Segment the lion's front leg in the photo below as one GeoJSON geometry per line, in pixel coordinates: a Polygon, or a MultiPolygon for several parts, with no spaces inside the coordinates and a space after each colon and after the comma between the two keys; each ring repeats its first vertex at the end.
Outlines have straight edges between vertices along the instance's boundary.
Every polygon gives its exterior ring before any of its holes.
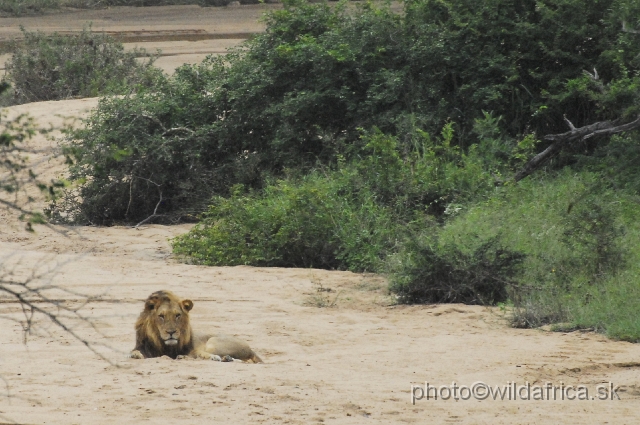
{"type": "Polygon", "coordinates": [[[128,356],[129,358],[136,359],[145,359],[144,355],[138,350],[136,350],[134,349],[128,356]]]}
{"type": "Polygon", "coordinates": [[[200,349],[199,349],[192,351],[191,356],[200,359],[218,361],[222,361],[221,357],[217,355],[209,353],[207,351],[200,349]]]}

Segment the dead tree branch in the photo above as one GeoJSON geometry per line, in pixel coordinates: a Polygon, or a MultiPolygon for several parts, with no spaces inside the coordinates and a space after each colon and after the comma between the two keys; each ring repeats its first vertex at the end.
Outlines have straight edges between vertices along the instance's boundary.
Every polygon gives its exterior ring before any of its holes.
{"type": "Polygon", "coordinates": [[[514,175],[513,180],[517,182],[528,176],[534,172],[550,159],[555,156],[565,147],[578,140],[583,141],[596,136],[607,136],[640,128],[640,115],[636,120],[619,126],[616,122],[609,121],[597,122],[580,128],[576,128],[564,117],[571,130],[564,133],[544,136],[544,140],[552,141],[553,143],[542,152],[533,157],[523,168],[514,175]]]}
{"type": "Polygon", "coordinates": [[[140,226],[152,219],[158,217],[164,216],[164,214],[157,214],[157,211],[163,200],[163,196],[161,188],[161,185],[154,182],[148,179],[142,177],[134,176],[135,177],[146,181],[153,184],[158,188],[159,196],[159,200],[155,207],[153,214],[148,217],[132,227],[136,229],[140,226]]]}

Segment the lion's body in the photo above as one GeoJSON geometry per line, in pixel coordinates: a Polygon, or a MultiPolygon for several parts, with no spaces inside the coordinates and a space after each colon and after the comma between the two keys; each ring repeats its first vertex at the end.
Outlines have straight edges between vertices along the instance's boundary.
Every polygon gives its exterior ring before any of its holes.
{"type": "Polygon", "coordinates": [[[189,319],[189,312],[193,307],[193,302],[189,300],[182,300],[169,291],[157,291],[150,295],[146,301],[145,306],[136,323],[136,345],[129,357],[140,359],[167,356],[172,358],[189,357],[218,360],[223,357],[238,359],[246,362],[261,363],[262,361],[251,349],[248,344],[232,336],[222,334],[218,335],[193,334],[189,319]]]}

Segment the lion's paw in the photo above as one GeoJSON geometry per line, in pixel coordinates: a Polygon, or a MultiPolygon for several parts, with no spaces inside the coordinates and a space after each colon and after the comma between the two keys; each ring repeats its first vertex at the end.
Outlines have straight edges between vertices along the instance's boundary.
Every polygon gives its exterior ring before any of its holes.
{"type": "Polygon", "coordinates": [[[138,350],[134,350],[130,353],[129,353],[127,357],[129,358],[136,359],[144,359],[144,357],[140,351],[138,350]]]}
{"type": "Polygon", "coordinates": [[[214,361],[219,361],[217,362],[225,361],[219,356],[214,354],[210,356],[210,359],[214,361]]]}
{"type": "Polygon", "coordinates": [[[226,355],[222,357],[221,361],[224,362],[233,362],[234,360],[231,356],[227,355],[226,355]]]}

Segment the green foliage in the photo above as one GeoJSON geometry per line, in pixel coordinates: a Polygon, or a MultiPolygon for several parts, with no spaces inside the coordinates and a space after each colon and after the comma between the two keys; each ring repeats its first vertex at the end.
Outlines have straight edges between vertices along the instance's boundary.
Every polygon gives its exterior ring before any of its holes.
{"type": "Polygon", "coordinates": [[[32,14],[38,14],[51,9],[55,9],[59,7],[59,0],[0,0],[0,13],[3,15],[16,16],[20,16],[32,14]]]}
{"type": "Polygon", "coordinates": [[[194,262],[212,265],[243,264],[262,266],[287,266],[376,271],[381,271],[386,255],[394,250],[401,235],[425,222],[425,212],[442,210],[454,200],[461,202],[471,195],[486,191],[490,177],[477,165],[478,161],[460,153],[450,142],[452,136],[451,125],[446,125],[440,138],[433,139],[426,133],[416,129],[411,150],[403,152],[398,139],[375,130],[361,137],[362,153],[350,163],[340,162],[337,170],[311,174],[303,178],[288,178],[266,186],[262,191],[246,193],[236,188],[231,198],[216,197],[202,222],[190,232],[174,241],[174,252],[189,256],[194,262]]]}
{"type": "Polygon", "coordinates": [[[426,281],[410,277],[432,270],[436,266],[423,264],[415,266],[415,256],[431,249],[430,258],[449,247],[448,255],[441,254],[451,262],[459,260],[462,252],[468,259],[489,243],[523,255],[521,265],[515,269],[507,269],[511,274],[494,273],[506,286],[506,291],[513,304],[513,323],[518,326],[538,326],[549,323],[569,322],[582,327],[593,327],[625,339],[639,339],[640,335],[628,329],[640,329],[640,321],[631,317],[637,303],[633,298],[626,299],[621,294],[637,292],[638,265],[640,258],[640,231],[635,218],[640,212],[636,199],[628,193],[613,190],[602,184],[602,175],[585,171],[577,173],[568,170],[560,175],[522,181],[516,186],[507,186],[486,201],[479,203],[460,214],[436,232],[437,244],[411,249],[401,257],[401,267],[396,267],[392,279],[394,287],[403,288],[426,281]],[[614,306],[618,310],[607,315],[603,313],[614,306]]]}
{"type": "Polygon", "coordinates": [[[616,190],[640,196],[640,169],[637,165],[640,161],[640,136],[637,132],[634,134],[618,135],[612,138],[611,142],[607,144],[603,144],[590,156],[580,156],[578,159],[577,168],[582,169],[594,170],[600,173],[606,183],[616,190]]]}
{"type": "Polygon", "coordinates": [[[393,280],[389,290],[397,293],[401,302],[414,303],[429,303],[456,302],[470,304],[492,304],[505,301],[508,295],[508,290],[513,283],[519,265],[524,258],[523,254],[505,249],[500,244],[498,238],[487,239],[466,253],[467,244],[461,243],[443,243],[429,233],[407,241],[398,255],[390,261],[393,280]]]}
{"type": "Polygon", "coordinates": [[[564,131],[563,113],[578,126],[605,118],[616,117],[638,107],[638,34],[621,32],[621,23],[624,19],[637,21],[639,9],[637,2],[626,0],[614,1],[554,0],[545,2],[530,0],[499,0],[487,2],[460,0],[450,2],[416,0],[407,3],[407,38],[414,46],[411,50],[413,62],[419,65],[412,71],[419,90],[429,90],[430,101],[423,105],[425,113],[434,117],[446,115],[458,121],[466,121],[477,116],[481,110],[493,111],[504,117],[504,128],[512,134],[521,134],[529,128],[539,135],[564,131]],[[619,95],[604,94],[603,86],[619,87],[619,95]],[[593,72],[596,67],[599,78],[596,82],[584,75],[584,71],[593,72]]]}
{"type": "Polygon", "coordinates": [[[204,211],[209,200],[215,194],[228,194],[231,186],[239,183],[252,187],[259,180],[262,155],[228,139],[226,143],[212,144],[211,135],[218,134],[224,138],[230,137],[224,125],[226,112],[219,108],[214,93],[208,91],[207,83],[225,70],[221,60],[212,58],[198,66],[186,66],[179,69],[174,76],[157,78],[150,89],[139,88],[137,93],[121,97],[102,98],[95,113],[89,117],[84,128],[70,134],[65,149],[70,164],[71,180],[79,183],[79,189],[70,192],[50,209],[54,218],[109,225],[121,221],[138,222],[156,213],[161,221],[170,222],[183,218],[194,218],[197,213],[204,211]]]}
{"type": "Polygon", "coordinates": [[[135,85],[150,85],[162,72],[158,69],[153,67],[154,57],[142,64],[136,59],[143,51],[124,52],[124,46],[106,35],[93,33],[90,29],[84,29],[80,34],[71,36],[58,34],[48,35],[38,32],[29,32],[22,28],[24,40],[15,46],[15,52],[6,65],[7,78],[14,85],[14,102],[18,103],[95,96],[111,93],[121,93],[135,85]]]}
{"type": "Polygon", "coordinates": [[[294,179],[282,180],[268,186],[259,194],[244,191],[242,187],[236,186],[231,197],[214,199],[202,222],[188,233],[175,239],[173,243],[174,253],[188,255],[195,263],[211,265],[233,265],[246,264],[260,266],[295,267],[306,267],[376,271],[380,268],[382,256],[393,246],[395,225],[389,211],[374,202],[374,197],[365,188],[356,192],[347,184],[349,176],[339,173],[329,177],[318,174],[311,174],[300,180],[294,179]]]}
{"type": "MultiPolygon", "coordinates": [[[[637,312],[640,307],[639,297],[640,289],[637,283],[640,278],[640,270],[634,264],[630,269],[612,277],[597,288],[591,288],[581,294],[582,302],[574,303],[571,313],[571,322],[577,328],[589,328],[605,333],[612,338],[634,342],[640,342],[640,323],[637,312]]],[[[636,236],[635,241],[639,241],[636,236]]]]}
{"type": "Polygon", "coordinates": [[[478,156],[476,146],[466,153],[451,143],[453,138],[453,123],[447,123],[443,128],[439,137],[433,139],[428,133],[417,128],[408,128],[403,143],[396,137],[383,134],[377,129],[361,138],[363,146],[360,152],[351,163],[359,172],[361,183],[353,182],[354,185],[362,184],[372,189],[378,202],[393,208],[399,218],[408,221],[414,212],[427,212],[437,216],[444,214],[448,205],[463,202],[482,195],[493,187],[494,179],[482,164],[483,160],[478,156]]]}
{"type": "MultiPolygon", "coordinates": [[[[415,127],[436,135],[444,126],[451,134],[449,145],[493,172],[499,179],[541,146],[537,142],[542,133],[563,130],[565,111],[576,125],[633,112],[638,104],[639,35],[620,31],[620,18],[630,20],[637,8],[628,0],[583,5],[584,0],[555,0],[543,4],[530,0],[498,0],[490,2],[418,0],[407,2],[404,14],[395,13],[387,6],[378,7],[370,3],[352,7],[291,1],[265,17],[266,31],[226,58],[226,62],[211,59],[199,66],[185,67],[172,80],[158,82],[154,90],[165,94],[157,105],[152,96],[128,97],[119,105],[125,110],[163,109],[161,120],[167,130],[189,118],[187,127],[199,135],[181,133],[182,142],[201,164],[200,175],[236,168],[238,158],[249,152],[254,161],[242,171],[228,173],[224,184],[209,184],[210,192],[225,196],[231,184],[241,183],[258,188],[266,175],[281,176],[284,169],[312,169],[319,164],[334,166],[339,157],[349,161],[363,154],[359,128],[370,131],[375,127],[398,139],[399,148],[406,152],[418,138],[415,127]],[[597,67],[600,79],[593,81],[582,72],[597,67]]],[[[94,140],[121,132],[121,128],[135,129],[140,139],[159,142],[158,129],[138,113],[113,115],[99,109],[92,121],[103,135],[80,133],[76,147],[85,159],[99,157],[88,151],[99,145],[94,140]]],[[[129,149],[124,141],[109,141],[120,151],[130,152],[129,161],[111,161],[91,170],[108,175],[133,175],[128,164],[141,162],[157,170],[166,166],[162,159],[155,165],[149,157],[140,157],[146,150],[129,149]]],[[[108,220],[135,220],[152,211],[159,195],[156,186],[148,186],[139,215],[127,214],[130,198],[123,195],[111,200],[108,220]]],[[[164,213],[177,215],[177,210],[197,210],[202,197],[196,196],[190,205],[187,198],[163,206],[164,213]]],[[[112,184],[99,189],[94,185],[96,197],[111,198],[112,184]]],[[[101,222],[104,214],[93,208],[88,217],[92,222],[101,222]]],[[[164,186],[155,174],[134,173],[164,186]]],[[[417,203],[432,203],[437,200],[418,195],[417,203]]],[[[176,177],[171,184],[179,185],[183,179],[191,177],[176,177]]],[[[452,198],[452,194],[440,192],[437,197],[452,198]]],[[[79,178],[93,178],[89,172],[79,178]]],[[[176,162],[185,164],[178,154],[176,162]]]]}
{"type": "Polygon", "coordinates": [[[387,133],[396,133],[403,116],[409,112],[418,119],[420,127],[432,133],[451,119],[459,125],[457,143],[467,143],[476,118],[482,118],[482,111],[491,111],[502,117],[501,128],[513,137],[530,132],[539,135],[566,130],[562,117],[565,113],[577,125],[631,113],[638,108],[638,34],[620,32],[621,19],[631,19],[638,8],[629,0],[589,2],[587,6],[583,0],[557,0],[543,3],[532,0],[497,0],[493,2],[416,0],[406,2],[404,15],[395,14],[385,7],[377,8],[368,3],[354,13],[343,7],[332,8],[293,1],[285,3],[285,9],[267,16],[267,34],[250,43],[248,52],[237,66],[247,70],[230,83],[244,89],[252,86],[251,95],[239,97],[243,110],[255,117],[278,113],[283,118],[272,131],[285,143],[295,137],[319,153],[331,138],[319,146],[314,133],[351,140],[354,127],[376,125],[387,133]],[[599,79],[595,82],[583,73],[598,69],[599,79]],[[266,112],[253,103],[256,99],[271,106],[266,112]]]}

